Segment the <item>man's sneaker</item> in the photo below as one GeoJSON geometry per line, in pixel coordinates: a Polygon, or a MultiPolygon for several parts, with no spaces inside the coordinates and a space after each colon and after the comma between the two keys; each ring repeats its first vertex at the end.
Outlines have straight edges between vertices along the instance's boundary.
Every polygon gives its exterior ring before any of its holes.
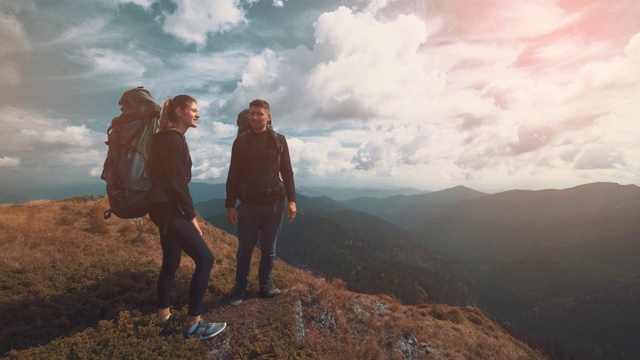
{"type": "Polygon", "coordinates": [[[280,294],[281,292],[280,290],[274,287],[270,284],[268,284],[261,288],[260,293],[263,297],[266,297],[271,298],[276,296],[280,294]]]}
{"type": "Polygon", "coordinates": [[[236,306],[242,303],[246,295],[246,291],[242,290],[235,289],[233,294],[230,300],[229,304],[233,306],[236,306]]]}
{"type": "Polygon", "coordinates": [[[190,340],[206,340],[211,338],[217,335],[223,331],[226,327],[226,323],[210,323],[200,319],[200,321],[185,331],[184,334],[185,339],[190,340]]]}

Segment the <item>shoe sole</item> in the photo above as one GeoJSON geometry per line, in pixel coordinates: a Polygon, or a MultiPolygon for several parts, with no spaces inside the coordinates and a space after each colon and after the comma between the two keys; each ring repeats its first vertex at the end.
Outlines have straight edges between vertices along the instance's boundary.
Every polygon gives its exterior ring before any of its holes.
{"type": "Polygon", "coordinates": [[[216,332],[209,335],[205,337],[195,338],[191,338],[185,340],[189,341],[202,341],[210,339],[216,336],[226,329],[227,325],[228,324],[224,323],[223,322],[224,326],[216,332]]]}
{"type": "Polygon", "coordinates": [[[272,294],[265,293],[261,293],[261,296],[264,298],[273,298],[278,296],[282,293],[280,292],[272,294]]]}

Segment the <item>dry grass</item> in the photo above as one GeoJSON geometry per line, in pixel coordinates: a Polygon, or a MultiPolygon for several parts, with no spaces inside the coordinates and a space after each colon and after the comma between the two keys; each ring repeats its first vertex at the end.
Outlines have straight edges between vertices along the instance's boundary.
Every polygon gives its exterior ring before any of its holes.
{"type": "Polygon", "coordinates": [[[358,294],[348,291],[341,280],[327,281],[277,260],[274,272],[275,285],[284,290],[281,296],[271,299],[259,299],[256,281],[258,252],[254,256],[247,300],[237,307],[227,306],[229,292],[233,285],[237,239],[201,220],[204,237],[216,258],[205,303],[204,319],[228,322],[228,329],[216,338],[203,343],[186,343],[181,339],[182,322],[186,315],[186,294],[193,263],[186,256],[177,275],[172,321],[160,322],[154,316],[155,286],[161,254],[157,230],[148,218],[129,220],[114,218],[104,221],[101,214],[107,207],[107,200],[92,201],[88,198],[75,198],[70,200],[0,206],[0,245],[4,251],[0,253],[0,331],[3,340],[0,355],[12,359],[68,358],[81,359],[119,358],[292,359],[402,359],[402,351],[415,340],[407,350],[419,358],[437,358],[426,351],[427,347],[441,351],[447,359],[542,359],[541,355],[514,339],[474,308],[432,304],[404,306],[390,296],[358,294]],[[296,309],[300,309],[304,335],[300,340],[296,326],[296,309]]]}

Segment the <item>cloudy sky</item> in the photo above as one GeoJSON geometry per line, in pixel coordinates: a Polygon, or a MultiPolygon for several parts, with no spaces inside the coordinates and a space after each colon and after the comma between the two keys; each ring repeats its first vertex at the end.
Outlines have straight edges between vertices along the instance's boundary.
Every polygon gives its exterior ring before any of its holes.
{"type": "Polygon", "coordinates": [[[287,136],[298,185],[359,186],[408,186],[434,191],[462,184],[480,190],[564,188],[599,181],[640,185],[640,3],[636,0],[597,1],[575,0],[241,0],[1,0],[0,5],[0,165],[0,187],[36,184],[41,182],[74,184],[98,182],[106,151],[106,128],[119,112],[118,100],[124,91],[143,84],[159,102],[183,92],[197,98],[201,111],[200,127],[186,133],[192,153],[194,181],[218,183],[226,180],[231,144],[236,133],[235,116],[255,97],[271,102],[274,128],[287,136]]]}

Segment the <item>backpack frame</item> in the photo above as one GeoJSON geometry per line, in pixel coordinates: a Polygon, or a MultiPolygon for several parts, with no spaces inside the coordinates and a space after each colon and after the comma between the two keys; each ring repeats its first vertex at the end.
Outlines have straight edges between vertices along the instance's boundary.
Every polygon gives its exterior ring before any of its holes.
{"type": "Polygon", "coordinates": [[[108,219],[112,214],[124,219],[138,218],[147,214],[155,201],[154,193],[148,168],[148,160],[151,137],[158,132],[161,108],[148,91],[141,86],[125,92],[119,101],[122,112],[120,116],[113,118],[111,125],[107,131],[108,139],[105,143],[108,149],[101,178],[106,182],[106,190],[110,207],[104,214],[104,218],[108,219]]]}

